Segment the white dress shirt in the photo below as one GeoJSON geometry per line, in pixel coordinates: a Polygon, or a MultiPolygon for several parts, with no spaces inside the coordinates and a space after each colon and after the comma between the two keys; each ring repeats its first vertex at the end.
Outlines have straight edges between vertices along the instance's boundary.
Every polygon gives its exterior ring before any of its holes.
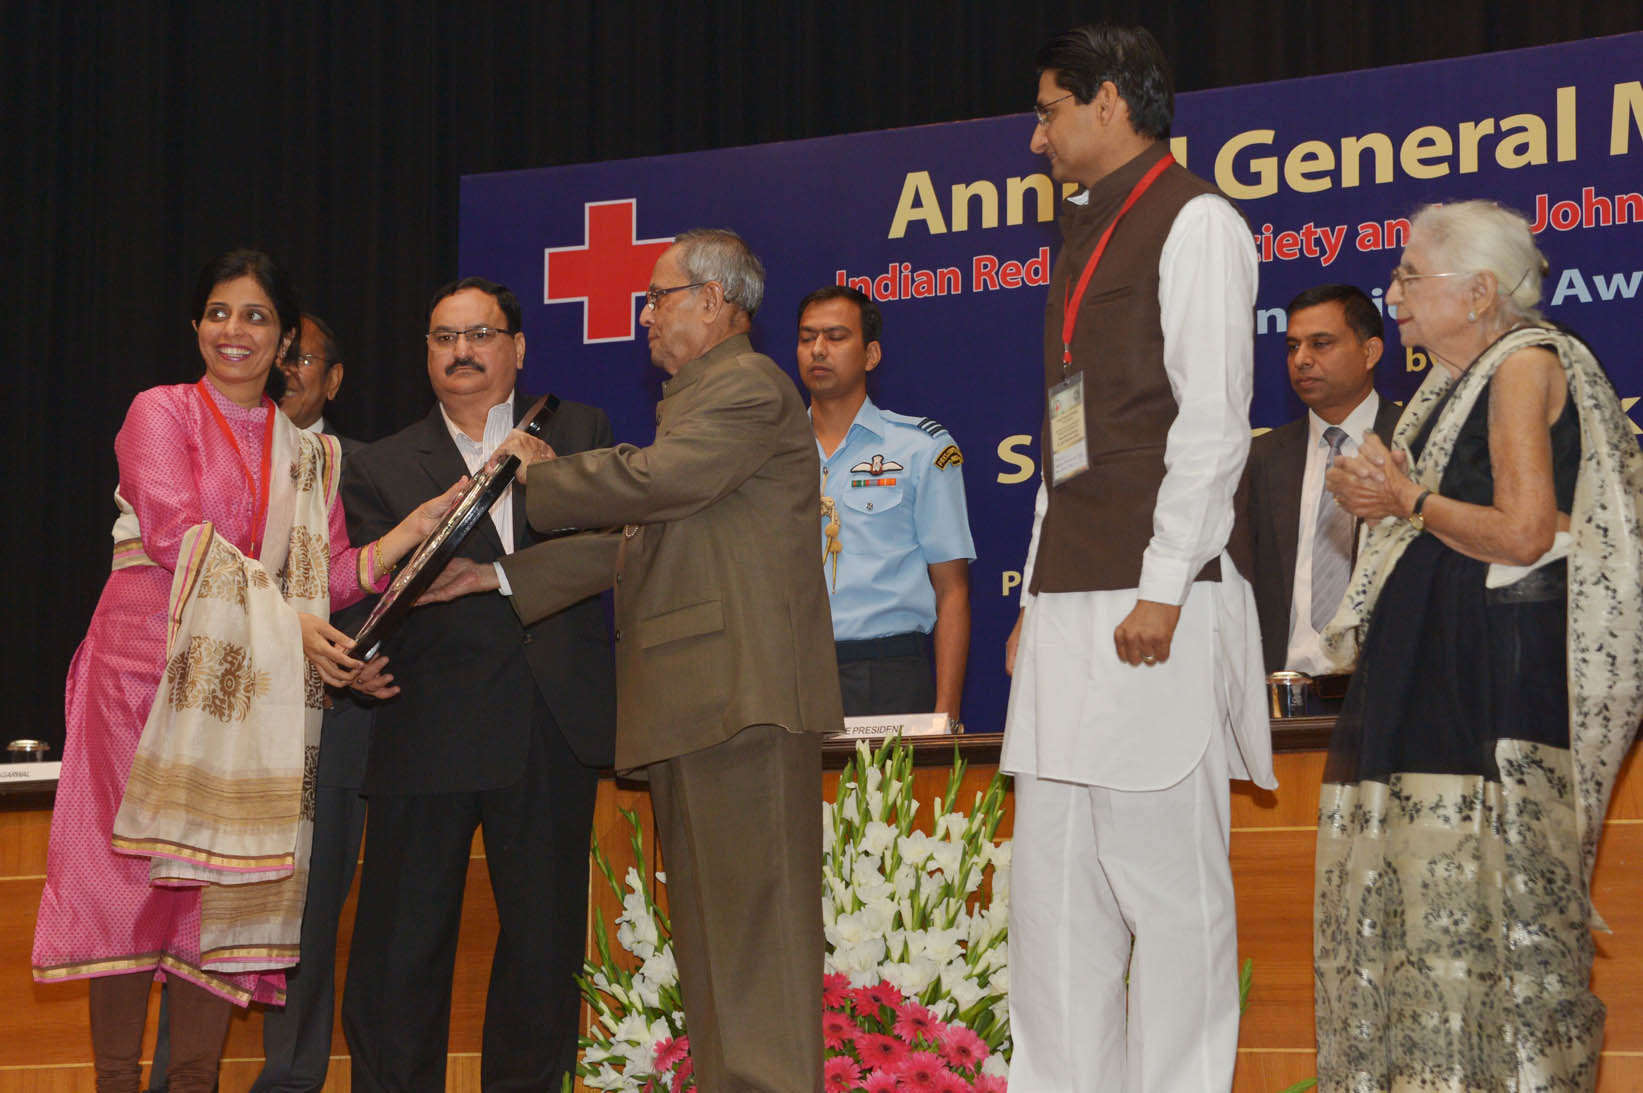
{"type": "MultiPolygon", "coordinates": [[[[1300,498],[1299,529],[1286,661],[1286,669],[1312,674],[1331,674],[1340,670],[1321,648],[1319,634],[1312,626],[1312,554],[1320,502],[1329,455],[1329,446],[1323,435],[1329,424],[1309,409],[1308,414],[1308,448],[1300,498]]],[[[1373,428],[1381,400],[1374,390],[1339,425],[1348,435],[1341,448],[1342,455],[1356,455],[1366,433],[1373,428]]]]}
{"type": "MultiPolygon", "coordinates": [[[[450,435],[470,474],[477,474],[514,426],[514,396],[511,392],[506,401],[491,408],[487,414],[482,441],[476,442],[454,423],[441,403],[440,410],[450,435]]],[[[511,554],[514,550],[514,532],[511,496],[514,483],[510,483],[490,509],[489,514],[505,552],[511,554]]]]}

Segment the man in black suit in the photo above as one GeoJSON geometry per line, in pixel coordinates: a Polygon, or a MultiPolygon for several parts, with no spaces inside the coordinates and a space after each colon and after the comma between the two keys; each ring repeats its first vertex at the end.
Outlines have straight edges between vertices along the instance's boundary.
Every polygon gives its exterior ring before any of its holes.
{"type": "Polygon", "coordinates": [[[1373,302],[1354,285],[1326,284],[1306,290],[1289,303],[1286,340],[1288,373],[1292,387],[1310,412],[1254,439],[1239,494],[1238,518],[1248,557],[1258,609],[1266,670],[1290,669],[1321,676],[1340,672],[1319,647],[1318,633],[1338,607],[1355,551],[1357,526],[1323,488],[1324,472],[1337,453],[1355,454],[1367,430],[1389,439],[1402,408],[1375,393],[1374,369],[1383,352],[1383,318],[1373,302]]]}
{"type": "MultiPolygon", "coordinates": [[[[373,717],[372,707],[344,690],[330,689],[322,729],[316,788],[313,845],[297,967],[287,972],[286,1006],[266,1008],[263,1015],[264,1066],[252,1087],[252,1093],[317,1093],[324,1086],[329,1064],[335,999],[335,952],[339,918],[355,874],[367,810],[361,792],[373,717]]],[[[336,436],[346,463],[363,445],[335,431],[324,416],[326,405],[338,395],[345,369],[336,335],[321,318],[304,313],[299,338],[283,364],[286,388],[279,408],[299,427],[336,436]]],[[[368,613],[368,604],[358,604],[338,614],[333,623],[344,632],[355,632],[368,613]]]]}
{"type": "MultiPolygon", "coordinates": [[[[612,654],[604,610],[592,597],[525,628],[502,595],[487,594],[415,609],[384,645],[387,662],[364,781],[369,807],[366,853],[343,1005],[355,1092],[444,1091],[453,965],[473,833],[483,826],[486,858],[500,921],[486,1005],[481,1079],[486,1092],[555,1090],[575,1062],[579,1002],[573,975],[581,968],[586,928],[589,836],[598,770],[611,762],[615,699],[612,654]]],[[[518,299],[504,286],[472,276],[440,289],[429,308],[427,368],[438,402],[426,419],[365,449],[344,464],[342,491],[352,542],[370,542],[438,487],[478,470],[534,400],[514,390],[526,351],[518,299]]],[[[511,487],[469,537],[460,554],[484,565],[538,541],[525,518],[523,488],[511,487]]],[[[563,400],[543,439],[560,454],[610,446],[613,436],[605,413],[586,405],[563,400]]]]}

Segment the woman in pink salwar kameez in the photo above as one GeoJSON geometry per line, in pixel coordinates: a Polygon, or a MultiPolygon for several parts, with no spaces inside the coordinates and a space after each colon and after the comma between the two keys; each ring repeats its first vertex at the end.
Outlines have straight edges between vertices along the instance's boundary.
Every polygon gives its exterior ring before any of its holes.
{"type": "MultiPolygon", "coordinates": [[[[287,276],[266,254],[234,250],[211,263],[201,272],[193,312],[206,374],[195,384],[153,388],[137,395],[115,440],[122,516],[116,528],[114,567],[68,674],[66,697],[66,737],[32,960],[37,981],[90,978],[90,1012],[98,1091],[139,1089],[139,1052],[150,983],[159,976],[170,980],[172,1046],[170,1088],[211,1090],[232,1004],[281,999],[284,972],[207,970],[201,954],[201,888],[151,884],[149,858],[114,851],[110,835],[167,659],[168,606],[184,533],[204,522],[249,560],[261,557],[265,534],[290,534],[269,526],[270,485],[294,476],[295,463],[269,462],[275,429],[290,428],[264,390],[297,329],[300,313],[287,276]]],[[[330,605],[338,609],[383,586],[390,567],[429,532],[449,502],[444,497],[429,503],[382,539],[361,549],[349,547],[341,503],[332,495],[324,519],[330,605]]],[[[327,684],[346,685],[362,665],[346,656],[350,640],[317,614],[299,615],[304,654],[327,684]]]]}

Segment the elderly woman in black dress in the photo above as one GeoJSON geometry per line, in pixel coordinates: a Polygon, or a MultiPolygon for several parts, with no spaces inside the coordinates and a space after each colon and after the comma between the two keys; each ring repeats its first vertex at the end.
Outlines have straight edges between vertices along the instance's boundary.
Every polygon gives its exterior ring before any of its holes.
{"type": "Polygon", "coordinates": [[[1368,440],[1357,457],[1339,459],[1326,481],[1340,505],[1370,524],[1344,604],[1324,638],[1337,659],[1359,663],[1331,749],[1320,804],[1315,913],[1315,986],[1320,1090],[1467,1090],[1590,1089],[1595,1085],[1605,1008],[1588,987],[1594,952],[1588,882],[1614,777],[1643,711],[1643,540],[1639,531],[1643,459],[1609,381],[1587,346],[1534,311],[1547,267],[1523,217],[1487,201],[1470,201],[1418,211],[1386,298],[1405,345],[1423,347],[1433,366],[1389,441],[1368,440]]]}

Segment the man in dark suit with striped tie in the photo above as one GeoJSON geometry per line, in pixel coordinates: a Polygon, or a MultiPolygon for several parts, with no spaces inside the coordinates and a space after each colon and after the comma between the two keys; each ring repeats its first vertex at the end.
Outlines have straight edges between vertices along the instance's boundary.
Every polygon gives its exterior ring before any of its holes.
{"type": "Polygon", "coordinates": [[[1266,670],[1290,669],[1318,676],[1341,672],[1321,651],[1318,635],[1340,604],[1355,553],[1356,524],[1323,487],[1324,472],[1339,453],[1354,454],[1368,430],[1388,439],[1402,409],[1374,390],[1374,369],[1383,352],[1383,318],[1374,303],[1356,286],[1329,283],[1306,290],[1289,303],[1286,339],[1288,375],[1294,392],[1309,409],[1306,415],[1254,439],[1239,496],[1238,517],[1244,550],[1233,549],[1242,570],[1248,560],[1257,603],[1266,670]]]}

